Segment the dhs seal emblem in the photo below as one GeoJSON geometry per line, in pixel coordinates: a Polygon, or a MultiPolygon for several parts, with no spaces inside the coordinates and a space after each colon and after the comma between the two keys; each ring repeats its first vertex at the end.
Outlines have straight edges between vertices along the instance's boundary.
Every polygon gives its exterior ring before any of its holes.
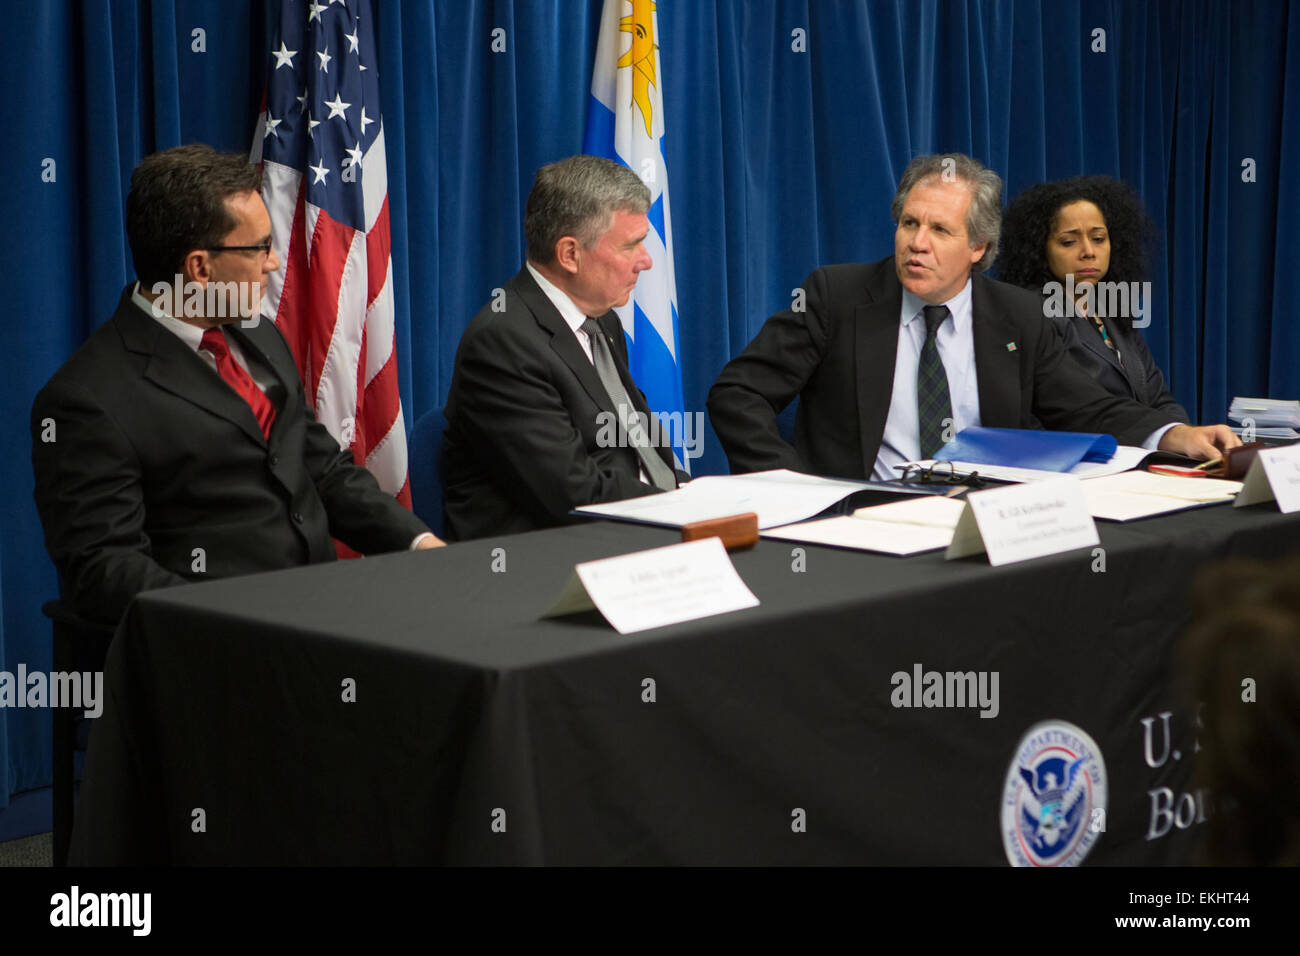
{"type": "Polygon", "coordinates": [[[1047,721],[1036,724],[1022,737],[1007,773],[1002,802],[1001,827],[1005,852],[1012,866],[1076,866],[1085,858],[1104,828],[1104,817],[1107,806],[1107,779],[1103,757],[1094,740],[1078,726],[1062,721],[1047,721]]]}

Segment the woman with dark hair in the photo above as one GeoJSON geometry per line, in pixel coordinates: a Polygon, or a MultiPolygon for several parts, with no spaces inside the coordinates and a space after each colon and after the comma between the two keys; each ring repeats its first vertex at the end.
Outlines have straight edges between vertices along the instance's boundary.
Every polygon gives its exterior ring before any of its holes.
{"type": "Polygon", "coordinates": [[[1139,331],[1133,327],[1132,313],[1149,309],[1149,301],[1136,307],[1146,285],[1144,246],[1152,228],[1138,198],[1127,185],[1110,177],[1091,176],[1040,184],[1026,189],[1011,203],[1004,217],[998,272],[1003,281],[1037,291],[1045,296],[1045,311],[1060,331],[1070,355],[1110,392],[1168,413],[1171,420],[1188,423],[1188,415],[1172,396],[1139,331]]]}

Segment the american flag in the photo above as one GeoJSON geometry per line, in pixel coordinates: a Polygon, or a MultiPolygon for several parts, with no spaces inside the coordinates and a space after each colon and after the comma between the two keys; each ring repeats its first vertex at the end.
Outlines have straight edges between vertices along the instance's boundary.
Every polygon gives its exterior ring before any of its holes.
{"type": "Polygon", "coordinates": [[[367,0],[283,0],[279,25],[272,40],[264,111],[254,138],[252,161],[264,161],[263,198],[271,217],[273,245],[283,267],[268,278],[263,315],[274,320],[291,345],[306,392],[320,422],[374,474],[381,487],[410,508],[404,423],[398,387],[385,149],[371,5],[367,0]]]}

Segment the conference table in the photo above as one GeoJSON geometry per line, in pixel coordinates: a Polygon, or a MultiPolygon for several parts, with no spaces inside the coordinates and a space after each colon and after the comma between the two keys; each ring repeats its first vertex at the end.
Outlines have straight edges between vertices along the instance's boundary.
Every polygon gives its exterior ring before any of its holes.
{"type": "Polygon", "coordinates": [[[104,714],[94,725],[73,835],[73,864],[1006,864],[1001,811],[1022,738],[1041,721],[1064,721],[1086,732],[1102,752],[1108,795],[1084,864],[1177,864],[1193,859],[1209,808],[1192,784],[1196,706],[1179,698],[1173,665],[1198,570],[1222,557],[1279,557],[1300,547],[1300,518],[1267,506],[1216,506],[1125,524],[1097,522],[1102,546],[994,568],[983,556],[946,562],[941,551],[901,558],[765,539],[730,557],[760,606],[622,637],[594,612],[543,620],[576,563],[674,543],[677,531],[606,521],[149,592],[134,601],[109,650],[104,714]],[[998,673],[997,707],[899,705],[894,675],[929,672],[998,673]]]}

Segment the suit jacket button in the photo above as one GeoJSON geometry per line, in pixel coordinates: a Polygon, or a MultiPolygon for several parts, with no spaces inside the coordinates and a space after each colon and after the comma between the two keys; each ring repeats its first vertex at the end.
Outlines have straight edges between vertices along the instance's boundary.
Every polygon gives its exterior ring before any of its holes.
{"type": "Polygon", "coordinates": [[[273,468],[277,467],[279,460],[278,455],[272,454],[269,458],[269,465],[273,468]]]}
{"type": "Polygon", "coordinates": [[[292,519],[297,523],[301,524],[304,520],[302,513],[298,512],[294,512],[292,515],[292,519]]]}

